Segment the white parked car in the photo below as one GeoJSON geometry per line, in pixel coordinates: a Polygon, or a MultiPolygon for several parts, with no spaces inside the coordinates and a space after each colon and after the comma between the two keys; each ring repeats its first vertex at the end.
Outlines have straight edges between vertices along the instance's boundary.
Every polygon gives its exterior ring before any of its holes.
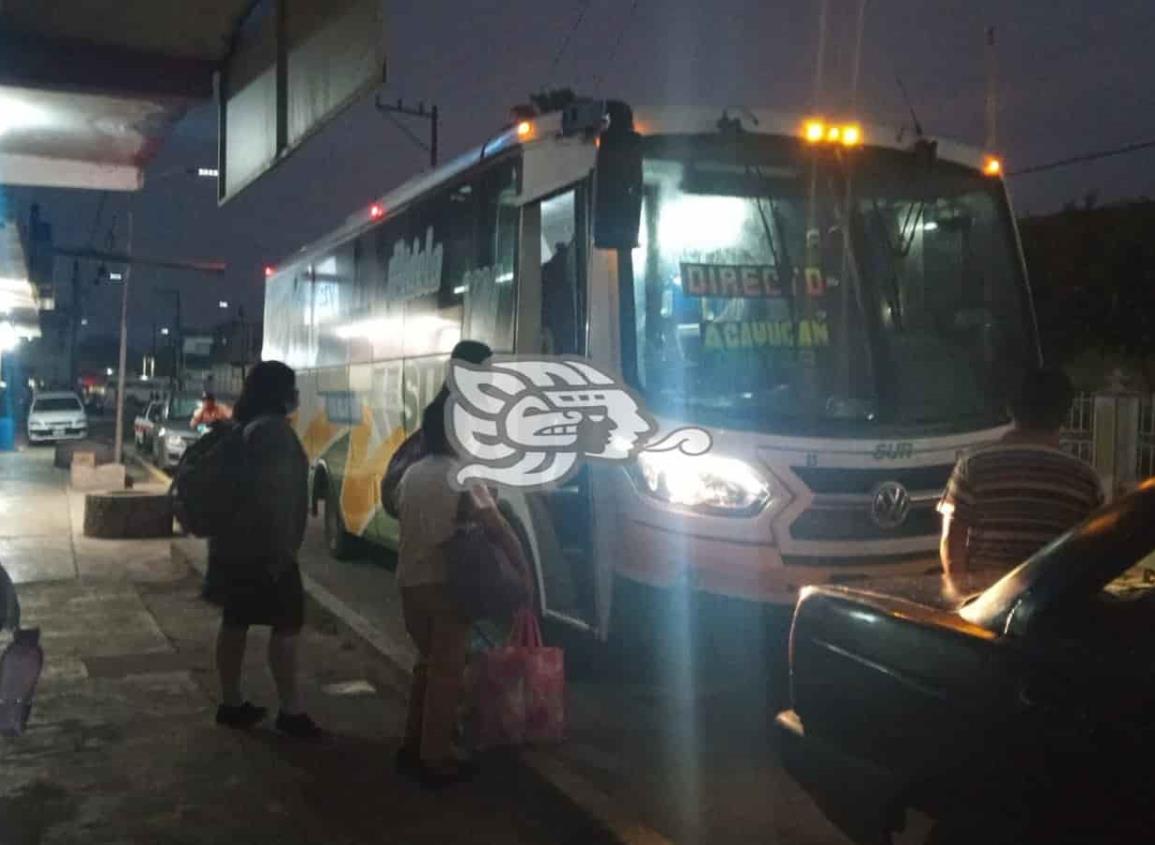
{"type": "Polygon", "coordinates": [[[29,442],[33,443],[86,438],[88,431],[87,417],[81,399],[73,392],[46,392],[36,394],[33,399],[27,422],[27,434],[29,442]]]}

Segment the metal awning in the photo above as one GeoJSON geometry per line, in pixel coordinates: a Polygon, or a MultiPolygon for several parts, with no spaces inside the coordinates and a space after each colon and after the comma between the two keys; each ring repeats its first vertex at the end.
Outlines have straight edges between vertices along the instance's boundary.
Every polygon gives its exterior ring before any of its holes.
{"type": "Polygon", "coordinates": [[[113,0],[5,0],[0,9],[0,183],[133,191],[141,186],[141,172],[167,134],[190,106],[214,97],[214,75],[229,46],[229,38],[251,0],[199,0],[195,3],[159,2],[137,3],[113,0]]]}

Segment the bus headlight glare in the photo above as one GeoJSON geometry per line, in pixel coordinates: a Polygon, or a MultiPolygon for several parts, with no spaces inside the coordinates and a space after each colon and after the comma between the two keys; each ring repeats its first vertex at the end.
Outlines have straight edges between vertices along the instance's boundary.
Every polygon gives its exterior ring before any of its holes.
{"type": "Polygon", "coordinates": [[[701,512],[735,516],[751,515],[763,509],[773,499],[770,480],[749,464],[737,459],[709,455],[688,456],[678,452],[644,453],[638,456],[633,473],[635,482],[642,492],[665,502],[701,512]]]}

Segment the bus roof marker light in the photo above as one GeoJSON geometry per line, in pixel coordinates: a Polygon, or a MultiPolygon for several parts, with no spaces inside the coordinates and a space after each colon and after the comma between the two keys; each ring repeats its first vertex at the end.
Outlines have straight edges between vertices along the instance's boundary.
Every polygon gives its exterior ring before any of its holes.
{"type": "Polygon", "coordinates": [[[264,268],[264,277],[268,278],[274,275],[275,271],[274,267],[270,265],[266,265],[264,268]]]}
{"type": "Polygon", "coordinates": [[[825,136],[826,128],[824,124],[821,120],[813,119],[808,121],[804,124],[803,131],[803,136],[808,143],[815,144],[821,142],[825,136]]]}
{"type": "Polygon", "coordinates": [[[859,146],[862,142],[862,132],[861,127],[856,124],[849,124],[842,127],[841,134],[841,143],[846,147],[859,146]]]}
{"type": "Polygon", "coordinates": [[[841,128],[837,126],[831,126],[827,128],[826,135],[826,140],[830,142],[838,142],[841,138],[841,128]]]}
{"type": "Polygon", "coordinates": [[[534,130],[533,122],[527,121],[522,121],[517,124],[516,131],[518,137],[522,140],[527,140],[532,137],[534,130]]]}
{"type": "Polygon", "coordinates": [[[995,156],[987,156],[984,160],[982,169],[984,174],[991,177],[998,177],[1002,175],[1003,169],[1002,160],[995,156]]]}
{"type": "Polygon", "coordinates": [[[385,212],[383,207],[379,204],[375,203],[370,206],[369,213],[370,219],[379,219],[383,217],[385,212]]]}

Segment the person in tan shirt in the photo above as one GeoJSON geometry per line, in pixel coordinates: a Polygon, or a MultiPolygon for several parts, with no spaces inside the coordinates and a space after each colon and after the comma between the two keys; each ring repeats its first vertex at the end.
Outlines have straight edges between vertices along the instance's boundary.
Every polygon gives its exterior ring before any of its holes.
{"type": "Polygon", "coordinates": [[[190,421],[190,427],[195,429],[202,425],[211,425],[217,422],[230,419],[232,415],[228,407],[217,402],[214,394],[206,391],[202,397],[202,401],[190,421]]]}

